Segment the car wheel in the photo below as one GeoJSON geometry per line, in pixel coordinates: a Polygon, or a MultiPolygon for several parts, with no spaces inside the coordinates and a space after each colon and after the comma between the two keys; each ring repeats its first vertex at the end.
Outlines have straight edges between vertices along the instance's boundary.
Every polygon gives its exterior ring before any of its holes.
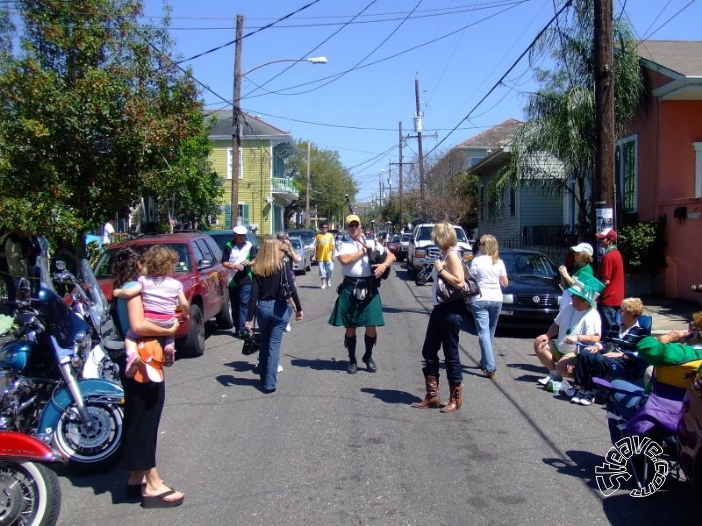
{"type": "Polygon", "coordinates": [[[312,269],[312,265],[311,260],[309,260],[306,268],[307,271],[311,271],[312,269]]]}
{"type": "Polygon", "coordinates": [[[230,329],[234,327],[234,322],[231,311],[230,297],[227,289],[224,293],[225,298],[222,305],[222,309],[216,318],[217,327],[220,329],[230,329]]]}
{"type": "Polygon", "coordinates": [[[306,275],[307,271],[306,267],[303,266],[298,272],[301,275],[306,275]]]}
{"type": "Polygon", "coordinates": [[[185,336],[182,348],[183,355],[197,357],[204,355],[205,345],[205,320],[199,305],[192,305],[190,308],[190,323],[187,335],[185,336]]]}

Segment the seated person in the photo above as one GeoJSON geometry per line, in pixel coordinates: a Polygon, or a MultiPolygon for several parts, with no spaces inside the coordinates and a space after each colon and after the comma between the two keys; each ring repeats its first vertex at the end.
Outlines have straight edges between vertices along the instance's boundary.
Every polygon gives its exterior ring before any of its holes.
{"type": "Polygon", "coordinates": [[[650,334],[650,330],[639,323],[644,307],[642,301],[638,298],[627,298],[622,301],[620,308],[620,324],[611,326],[610,330],[601,341],[591,346],[580,348],[576,356],[564,358],[557,363],[557,372],[565,377],[569,370],[574,369],[574,386],[565,395],[572,396],[571,403],[583,405],[591,405],[594,400],[594,393],[589,389],[592,376],[604,377],[613,367],[618,366],[630,377],[639,374],[637,360],[623,353],[626,352],[637,353],[636,344],[644,337],[650,334]]]}
{"type": "Polygon", "coordinates": [[[534,350],[536,355],[549,372],[548,376],[539,380],[538,383],[545,386],[552,380],[560,381],[562,378],[556,370],[556,363],[569,353],[574,353],[577,342],[592,344],[600,342],[601,322],[599,314],[595,308],[596,292],[577,280],[573,287],[568,289],[572,297],[572,302],[560,311],[547,331],[534,340],[534,350]]]}

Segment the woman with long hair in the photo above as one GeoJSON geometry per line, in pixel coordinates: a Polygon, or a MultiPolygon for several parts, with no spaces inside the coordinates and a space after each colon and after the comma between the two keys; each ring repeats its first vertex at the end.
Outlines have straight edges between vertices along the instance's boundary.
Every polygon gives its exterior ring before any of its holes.
{"type": "Polygon", "coordinates": [[[290,280],[287,274],[287,267],[284,262],[287,252],[285,245],[275,238],[267,236],[252,265],[253,278],[251,294],[245,328],[250,331],[253,329],[253,317],[257,317],[260,333],[259,372],[264,393],[271,393],[276,390],[277,376],[281,342],[291,315],[288,305],[288,299],[282,292],[284,282],[288,284],[296,312],[295,319],[299,321],[304,317],[294,281],[290,280]]]}
{"type": "MultiPolygon", "coordinates": [[[[125,415],[124,426],[125,431],[123,465],[129,472],[129,479],[127,483],[127,497],[142,497],[142,506],[146,508],[162,508],[179,506],[184,501],[184,494],[165,485],[156,468],[156,451],[159,425],[165,401],[165,382],[151,382],[143,383],[125,375],[126,355],[119,363],[125,398],[124,411],[125,415]]],[[[131,330],[143,337],[173,337],[178,327],[177,319],[170,328],[162,328],[145,318],[142,299],[140,294],[129,298],[116,298],[117,316],[117,324],[123,336],[131,330]]],[[[144,256],[130,247],[125,247],[116,254],[112,266],[112,275],[115,289],[128,289],[137,285],[137,280],[143,268],[144,256]]],[[[133,361],[140,362],[138,355],[133,361]]]]}
{"type": "Polygon", "coordinates": [[[462,385],[463,377],[458,346],[461,322],[466,313],[465,303],[461,301],[439,303],[437,297],[437,281],[442,278],[449,287],[460,288],[464,282],[464,270],[461,254],[456,250],[457,238],[453,224],[446,222],[436,223],[432,233],[432,241],[440,248],[442,256],[434,263],[432,293],[434,307],[430,315],[422,351],[426,389],[426,396],[421,402],[413,403],[412,407],[420,408],[435,407],[439,405],[439,349],[443,347],[446,372],[450,389],[450,401],[440,410],[445,413],[453,412],[461,408],[462,402],[462,385]]]}
{"type": "Polygon", "coordinates": [[[480,367],[486,377],[493,378],[496,373],[496,366],[494,358],[492,344],[498,320],[502,306],[502,287],[508,287],[508,277],[504,262],[499,257],[498,243],[495,237],[491,235],[483,235],[480,239],[479,254],[471,261],[471,273],[478,283],[481,293],[473,298],[470,305],[478,333],[479,343],[481,354],[480,367]]]}

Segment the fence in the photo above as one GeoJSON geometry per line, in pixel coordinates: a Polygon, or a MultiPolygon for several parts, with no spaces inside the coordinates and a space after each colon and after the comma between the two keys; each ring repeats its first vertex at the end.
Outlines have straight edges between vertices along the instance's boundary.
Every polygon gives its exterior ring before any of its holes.
{"type": "Polygon", "coordinates": [[[545,253],[554,264],[559,265],[565,261],[569,247],[578,243],[578,231],[577,226],[573,227],[566,225],[545,225],[543,226],[528,226],[523,228],[520,236],[516,236],[505,240],[499,240],[500,246],[504,248],[532,250],[545,253]]]}

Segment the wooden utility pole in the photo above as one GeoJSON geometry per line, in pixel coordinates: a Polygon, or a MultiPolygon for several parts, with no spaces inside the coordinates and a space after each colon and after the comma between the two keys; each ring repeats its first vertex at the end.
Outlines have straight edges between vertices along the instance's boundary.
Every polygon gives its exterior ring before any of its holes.
{"type": "Polygon", "coordinates": [[[417,135],[418,145],[418,157],[420,186],[420,212],[423,220],[425,215],[425,178],[423,158],[422,133],[422,117],[420,105],[419,88],[419,83],[418,78],[415,78],[415,88],[416,110],[414,122],[415,122],[415,131],[417,135]]]}
{"type": "Polygon", "coordinates": [[[310,224],[310,213],[309,206],[310,202],[309,198],[310,190],[310,157],[311,143],[308,139],[307,150],[306,187],[306,195],[305,218],[305,228],[309,228],[310,224]]]}
{"type": "Polygon", "coordinates": [[[595,80],[596,114],[596,137],[594,191],[594,196],[596,212],[596,231],[609,227],[614,229],[616,225],[615,216],[614,145],[615,137],[614,114],[613,41],[612,0],[594,0],[595,29],[594,34],[596,79],[595,80]]]}
{"type": "Polygon", "coordinates": [[[403,149],[403,140],[402,121],[399,121],[399,214],[400,228],[404,227],[403,214],[403,149]]]}
{"type": "Polygon", "coordinates": [[[230,213],[232,228],[238,224],[238,198],[240,163],[241,139],[240,114],[241,82],[241,58],[243,34],[243,15],[236,15],[236,22],[235,50],[234,59],[233,99],[232,118],[233,136],[231,165],[232,169],[230,213]]]}

